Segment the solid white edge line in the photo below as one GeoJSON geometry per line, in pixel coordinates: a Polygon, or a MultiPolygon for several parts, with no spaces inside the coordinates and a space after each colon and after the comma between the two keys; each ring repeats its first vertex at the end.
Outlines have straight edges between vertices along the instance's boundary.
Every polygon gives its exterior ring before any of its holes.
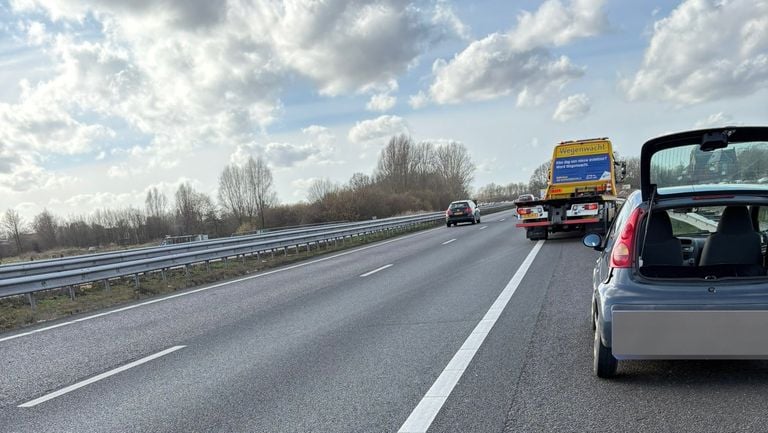
{"type": "Polygon", "coordinates": [[[481,230],[488,228],[487,227],[489,226],[483,226],[478,229],[481,230]]]}
{"type": "Polygon", "coordinates": [[[0,338],[0,342],[6,341],[42,332],[88,320],[109,315],[176,298],[185,296],[223,286],[262,277],[281,272],[333,259],[399,241],[426,234],[440,229],[439,227],[420,232],[366,246],[343,252],[334,255],[292,265],[257,274],[196,289],[164,297],[151,300],[104,312],[49,326],[29,331],[0,338]]]}
{"type": "Polygon", "coordinates": [[[366,277],[373,274],[393,266],[393,264],[388,264],[368,272],[360,275],[360,277],[366,277]]]}
{"type": "Polygon", "coordinates": [[[544,243],[545,242],[539,239],[518,269],[483,317],[420,401],[400,428],[397,433],[425,433],[429,428],[442,407],[501,314],[524,277],[544,243]]]}
{"type": "Polygon", "coordinates": [[[442,245],[446,245],[451,243],[457,240],[458,239],[455,238],[451,239],[442,243],[442,245]]]}
{"type": "Polygon", "coordinates": [[[100,374],[85,380],[66,387],[20,405],[17,407],[24,408],[29,408],[78,389],[106,378],[161,357],[186,347],[187,346],[182,345],[169,348],[149,356],[145,357],[109,371],[100,374]]]}

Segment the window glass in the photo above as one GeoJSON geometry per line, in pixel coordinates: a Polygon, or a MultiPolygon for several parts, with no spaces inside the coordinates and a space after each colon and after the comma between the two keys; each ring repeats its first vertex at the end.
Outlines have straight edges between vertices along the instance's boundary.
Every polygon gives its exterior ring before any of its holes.
{"type": "Polygon", "coordinates": [[[724,208],[723,206],[711,206],[709,207],[685,208],[674,209],[667,211],[670,219],[674,236],[686,236],[713,233],[716,229],[724,208]]]}
{"type": "Polygon", "coordinates": [[[768,231],[768,207],[760,207],[758,213],[758,220],[759,230],[762,231],[768,231]]]}

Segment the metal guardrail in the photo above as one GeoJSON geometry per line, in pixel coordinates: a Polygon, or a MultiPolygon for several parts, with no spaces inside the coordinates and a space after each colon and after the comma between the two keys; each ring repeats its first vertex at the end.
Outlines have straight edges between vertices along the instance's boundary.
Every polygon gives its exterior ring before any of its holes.
{"type": "Polygon", "coordinates": [[[73,269],[64,269],[51,272],[0,279],[0,297],[19,295],[67,286],[86,284],[113,278],[131,276],[197,264],[261,254],[294,247],[298,250],[300,246],[309,245],[373,233],[403,228],[420,224],[440,221],[445,217],[442,212],[414,216],[370,221],[353,224],[349,227],[332,229],[325,227],[324,231],[290,235],[283,233],[281,237],[274,239],[258,239],[243,243],[222,242],[219,246],[198,250],[167,253],[160,256],[128,260],[117,263],[101,264],[73,269]]]}
{"type": "Polygon", "coordinates": [[[681,213],[669,212],[670,218],[679,221],[686,223],[700,230],[704,230],[712,232],[716,230],[718,225],[718,222],[697,214],[695,213],[681,213]]]}
{"type": "MultiPolygon", "coordinates": [[[[105,253],[1,266],[0,279],[0,298],[10,296],[29,294],[40,291],[104,281],[107,288],[109,279],[139,275],[198,264],[245,257],[294,248],[298,251],[300,246],[306,246],[308,250],[311,245],[379,232],[395,230],[426,223],[443,222],[444,211],[417,215],[365,221],[291,231],[285,231],[238,238],[224,238],[179,245],[140,248],[113,253],[105,253]]],[[[510,206],[504,204],[485,208],[497,211],[510,206]]]]}
{"type": "Polygon", "coordinates": [[[350,223],[326,225],[295,230],[287,230],[263,233],[263,234],[213,239],[202,241],[161,246],[157,246],[91,254],[10,264],[0,266],[0,280],[11,278],[98,266],[135,260],[163,256],[174,253],[180,253],[207,250],[227,245],[247,244],[256,240],[276,239],[291,235],[316,233],[341,228],[362,228],[376,225],[384,222],[399,221],[407,221],[410,217],[395,217],[379,220],[370,220],[350,223]]]}

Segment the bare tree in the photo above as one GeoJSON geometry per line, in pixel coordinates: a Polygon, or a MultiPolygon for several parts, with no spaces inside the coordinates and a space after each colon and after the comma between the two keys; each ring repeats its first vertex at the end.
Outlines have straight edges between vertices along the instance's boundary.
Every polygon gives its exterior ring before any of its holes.
{"type": "Polygon", "coordinates": [[[331,179],[323,178],[314,180],[308,189],[307,196],[309,202],[312,203],[318,202],[328,195],[338,191],[340,189],[338,185],[330,180],[331,179]]]}
{"type": "Polygon", "coordinates": [[[245,178],[245,171],[240,167],[233,164],[225,167],[219,177],[219,184],[218,195],[220,204],[225,211],[230,213],[237,219],[238,224],[242,224],[246,219],[251,219],[254,215],[252,200],[249,200],[249,186],[245,178]]]}
{"type": "Polygon", "coordinates": [[[2,223],[8,235],[14,242],[16,246],[17,254],[21,254],[22,250],[21,233],[23,229],[23,220],[17,211],[9,208],[6,211],[3,217],[2,223]]]}
{"type": "Polygon", "coordinates": [[[251,156],[245,166],[246,182],[249,187],[249,193],[251,200],[260,219],[262,228],[266,226],[265,221],[265,211],[269,208],[277,203],[277,197],[274,191],[273,178],[271,171],[260,155],[255,161],[251,156]]]}
{"type": "Polygon", "coordinates": [[[531,176],[529,180],[529,188],[532,194],[536,196],[540,196],[540,190],[547,188],[548,182],[549,182],[551,161],[547,161],[536,168],[531,176]]]}
{"type": "Polygon", "coordinates": [[[166,196],[155,187],[152,187],[148,192],[145,200],[146,216],[149,217],[162,217],[166,214],[168,205],[166,196]]]}
{"type": "Polygon", "coordinates": [[[473,179],[476,168],[466,148],[463,144],[456,142],[451,142],[437,147],[435,153],[435,163],[437,171],[445,185],[454,197],[464,196],[470,192],[470,184],[473,179]]]}
{"type": "Polygon", "coordinates": [[[35,216],[32,225],[33,229],[42,243],[42,247],[46,249],[51,248],[57,245],[56,233],[58,226],[56,219],[53,214],[46,209],[44,209],[41,213],[35,216]]]}
{"type": "Polygon", "coordinates": [[[179,186],[175,194],[175,209],[183,234],[190,234],[194,231],[200,228],[200,223],[202,219],[201,202],[198,192],[194,190],[192,186],[187,182],[179,186]]]}
{"type": "Polygon", "coordinates": [[[411,138],[404,134],[397,136],[393,136],[381,152],[378,163],[376,176],[378,181],[390,186],[393,192],[398,193],[403,193],[408,189],[410,182],[412,163],[412,155],[411,153],[413,144],[411,138]]]}

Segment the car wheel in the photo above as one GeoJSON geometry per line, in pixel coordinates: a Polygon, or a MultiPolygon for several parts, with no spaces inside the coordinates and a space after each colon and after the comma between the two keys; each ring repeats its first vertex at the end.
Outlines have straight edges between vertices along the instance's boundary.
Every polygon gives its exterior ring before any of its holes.
{"type": "Polygon", "coordinates": [[[446,225],[449,229],[451,227],[451,223],[450,222],[446,222],[446,225]]]}
{"type": "Polygon", "coordinates": [[[601,328],[599,320],[596,314],[595,319],[597,323],[594,333],[593,371],[599,378],[608,378],[613,377],[616,373],[618,365],[618,361],[612,354],[611,349],[603,345],[601,337],[601,328]]]}
{"type": "Polygon", "coordinates": [[[480,218],[478,218],[477,223],[480,224],[481,222],[480,218]]]}

